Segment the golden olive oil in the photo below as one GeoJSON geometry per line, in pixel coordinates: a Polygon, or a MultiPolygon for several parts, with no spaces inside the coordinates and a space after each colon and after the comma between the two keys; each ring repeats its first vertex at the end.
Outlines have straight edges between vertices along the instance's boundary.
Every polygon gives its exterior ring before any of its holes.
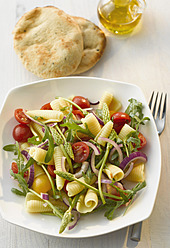
{"type": "Polygon", "coordinates": [[[98,16],[101,23],[104,27],[115,34],[119,35],[126,34],[132,32],[141,19],[145,4],[145,1],[133,0],[111,0],[103,4],[101,0],[98,7],[98,16]]]}

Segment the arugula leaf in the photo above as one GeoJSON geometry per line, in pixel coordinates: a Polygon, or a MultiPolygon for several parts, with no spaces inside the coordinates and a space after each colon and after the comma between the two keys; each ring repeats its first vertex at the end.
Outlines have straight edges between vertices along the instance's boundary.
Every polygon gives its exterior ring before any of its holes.
{"type": "Polygon", "coordinates": [[[19,195],[27,196],[26,195],[28,191],[29,191],[27,182],[26,181],[21,174],[16,174],[12,172],[14,171],[10,170],[10,173],[14,178],[15,179],[18,181],[19,185],[19,187],[23,190],[21,191],[17,190],[19,189],[12,188],[11,191],[16,194],[19,195]]]}
{"type": "Polygon", "coordinates": [[[28,138],[28,142],[34,145],[37,145],[42,144],[40,143],[42,142],[37,140],[38,136],[34,136],[30,138],[28,138]]]}
{"type": "MultiPolygon", "coordinates": [[[[130,200],[132,201],[137,192],[144,188],[146,186],[146,182],[145,181],[141,183],[138,183],[135,187],[130,190],[123,190],[119,188],[113,184],[112,185],[119,193],[123,200],[118,201],[116,202],[110,199],[106,199],[106,203],[105,206],[107,210],[106,209],[105,216],[110,220],[112,220],[114,218],[114,214],[115,210],[121,206],[126,204],[130,200]]],[[[128,206],[129,207],[128,205],[125,211],[127,211],[128,206]]]]}
{"type": "Polygon", "coordinates": [[[144,118],[144,116],[142,112],[143,108],[143,106],[141,102],[139,102],[135,99],[132,98],[128,100],[129,102],[129,104],[126,110],[125,109],[125,113],[127,113],[131,118],[131,127],[136,129],[137,131],[139,127],[139,123],[140,124],[144,125],[145,123],[143,122],[150,119],[147,117],[144,118]]]}
{"type": "Polygon", "coordinates": [[[86,124],[85,127],[86,128],[83,128],[75,123],[74,122],[72,123],[66,122],[68,123],[61,124],[62,127],[66,127],[69,129],[65,132],[70,133],[67,135],[71,135],[71,131],[72,133],[74,130],[74,134],[72,135],[76,136],[76,132],[78,132],[88,135],[88,136],[93,138],[95,137],[90,131],[88,128],[87,124],[85,123],[86,124]]]}

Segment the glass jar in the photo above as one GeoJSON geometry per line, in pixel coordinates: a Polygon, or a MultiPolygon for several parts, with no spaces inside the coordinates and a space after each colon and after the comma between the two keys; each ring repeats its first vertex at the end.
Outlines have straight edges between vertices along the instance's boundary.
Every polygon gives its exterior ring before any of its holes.
{"type": "Polygon", "coordinates": [[[146,6],[146,4],[145,0],[109,0],[111,1],[105,0],[100,0],[97,11],[98,13],[98,17],[102,25],[108,30],[117,35],[127,34],[133,31],[133,30],[137,25],[141,19],[143,13],[146,6]]]}

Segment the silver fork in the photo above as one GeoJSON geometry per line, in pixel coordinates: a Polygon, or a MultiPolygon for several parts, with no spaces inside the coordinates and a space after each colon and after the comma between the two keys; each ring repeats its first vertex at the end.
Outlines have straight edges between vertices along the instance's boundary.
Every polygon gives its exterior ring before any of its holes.
{"type": "MultiPolygon", "coordinates": [[[[162,94],[157,93],[159,92],[155,93],[153,90],[149,103],[149,108],[151,109],[154,120],[157,128],[158,134],[159,135],[162,133],[165,127],[166,117],[167,96],[167,94],[160,93],[162,94]],[[160,98],[159,96],[160,95],[160,98]]],[[[132,226],[130,238],[132,241],[136,241],[138,242],[140,241],[142,225],[142,222],[140,222],[133,225],[132,226]]]]}

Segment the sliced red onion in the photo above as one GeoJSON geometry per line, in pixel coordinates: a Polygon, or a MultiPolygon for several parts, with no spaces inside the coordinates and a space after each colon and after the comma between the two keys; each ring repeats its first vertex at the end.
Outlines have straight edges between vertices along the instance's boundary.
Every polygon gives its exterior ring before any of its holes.
{"type": "Polygon", "coordinates": [[[82,165],[80,171],[74,174],[75,177],[78,178],[82,177],[83,176],[83,172],[84,174],[87,170],[89,166],[89,162],[85,161],[82,163],[82,165]]]}
{"type": "MultiPolygon", "coordinates": [[[[112,180],[106,179],[101,179],[101,183],[106,184],[111,184],[112,182],[112,180]]],[[[94,183],[98,184],[98,180],[94,183]]]]}
{"type": "Polygon", "coordinates": [[[137,151],[139,152],[134,152],[129,155],[129,157],[125,157],[121,163],[120,163],[119,167],[123,170],[125,170],[125,169],[129,164],[130,163],[135,160],[138,160],[142,162],[146,163],[147,159],[146,153],[145,155],[143,152],[137,151]]]}
{"type": "MultiPolygon", "coordinates": [[[[70,204],[67,196],[65,195],[67,194],[62,194],[62,199],[64,203],[67,207],[70,207],[70,204]]],[[[75,206],[74,208],[73,206],[73,210],[76,210],[75,206]]]]}
{"type": "Polygon", "coordinates": [[[96,176],[98,176],[99,170],[95,168],[95,154],[93,150],[91,157],[91,168],[93,172],[96,176]]]}
{"type": "Polygon", "coordinates": [[[89,101],[90,105],[98,105],[100,102],[99,101],[95,102],[93,102],[89,101]]]}
{"type": "Polygon", "coordinates": [[[95,155],[100,155],[100,152],[99,148],[92,143],[87,141],[88,142],[84,141],[82,142],[86,144],[94,150],[95,155]]]}
{"type": "Polygon", "coordinates": [[[46,202],[42,204],[44,205],[42,206],[47,207],[48,205],[48,203],[46,202]]]}
{"type": "Polygon", "coordinates": [[[29,189],[32,185],[34,180],[34,164],[32,164],[29,168],[29,176],[27,182],[29,189]]]}
{"type": "Polygon", "coordinates": [[[134,164],[132,161],[129,165],[129,166],[127,170],[124,175],[124,178],[123,179],[127,177],[129,175],[133,168],[134,164]]]}
{"type": "Polygon", "coordinates": [[[21,152],[22,156],[23,154],[28,161],[30,159],[30,155],[29,154],[26,150],[22,150],[21,152]]]}
{"type": "Polygon", "coordinates": [[[92,113],[97,119],[99,123],[103,126],[104,126],[104,124],[103,120],[100,119],[94,112],[93,110],[92,113]]]}
{"type": "Polygon", "coordinates": [[[61,168],[63,172],[67,172],[67,171],[65,167],[66,156],[65,158],[64,155],[61,159],[61,168]]]}
{"type": "MultiPolygon", "coordinates": [[[[110,152],[109,155],[108,159],[110,160],[108,161],[112,161],[112,156],[116,150],[116,149],[117,148],[113,147],[110,152]]],[[[123,148],[123,144],[122,144],[117,145],[121,148],[122,146],[123,148]]]]}
{"type": "MultiPolygon", "coordinates": [[[[29,168],[29,176],[27,182],[29,189],[32,185],[34,180],[34,164],[32,164],[29,168]]],[[[22,150],[21,153],[21,154],[25,156],[28,161],[30,159],[30,155],[29,154],[26,150],[22,150]]]]}
{"type": "Polygon", "coordinates": [[[108,138],[101,137],[97,138],[100,139],[109,143],[113,145],[117,151],[119,155],[119,158],[118,159],[120,163],[122,162],[123,158],[123,154],[118,144],[114,141],[108,138]]]}
{"type": "Polygon", "coordinates": [[[74,217],[73,221],[70,222],[67,227],[69,231],[70,230],[73,229],[76,225],[78,221],[80,218],[80,213],[77,211],[72,210],[73,217],[74,217]]]}
{"type": "Polygon", "coordinates": [[[25,110],[23,110],[24,114],[28,117],[27,118],[41,126],[44,126],[37,120],[36,120],[28,115],[25,110]]]}
{"type": "Polygon", "coordinates": [[[49,200],[49,196],[48,193],[41,193],[41,198],[44,200],[49,200]]]}
{"type": "Polygon", "coordinates": [[[47,139],[42,143],[37,146],[39,148],[45,147],[44,146],[48,143],[48,139],[47,139]]]}
{"type": "MultiPolygon", "coordinates": [[[[98,177],[99,170],[95,168],[95,154],[93,150],[91,157],[91,168],[94,174],[98,177]]],[[[105,175],[102,173],[101,179],[106,179],[105,175]]]]}

